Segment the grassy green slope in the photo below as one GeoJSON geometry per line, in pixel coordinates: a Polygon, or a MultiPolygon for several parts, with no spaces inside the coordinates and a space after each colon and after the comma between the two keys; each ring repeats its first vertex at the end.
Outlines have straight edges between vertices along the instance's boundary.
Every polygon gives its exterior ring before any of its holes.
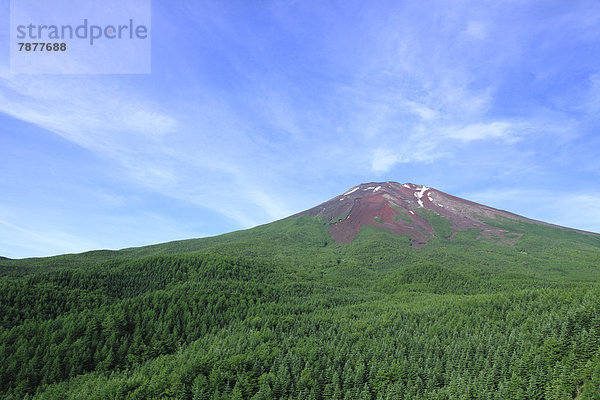
{"type": "Polygon", "coordinates": [[[511,221],[494,221],[506,229],[523,234],[514,247],[478,238],[478,231],[463,231],[448,241],[445,221],[436,221],[438,236],[422,249],[411,249],[408,240],[367,226],[350,246],[334,244],[324,224],[305,216],[213,238],[183,241],[113,252],[95,252],[44,259],[0,260],[4,277],[0,281],[0,395],[4,398],[62,398],[317,399],[475,398],[520,399],[600,398],[600,240],[594,236],[511,221]]]}
{"type": "Polygon", "coordinates": [[[98,265],[113,260],[126,260],[156,255],[185,254],[199,252],[210,248],[227,253],[233,253],[266,258],[292,252],[302,252],[308,247],[324,247],[333,241],[329,236],[325,226],[308,217],[288,218],[254,228],[206,238],[182,240],[141,247],[128,248],[114,251],[108,250],[101,250],[75,254],[69,254],[50,257],[20,259],[16,260],[0,258],[0,276],[22,276],[33,273],[76,267],[86,268],[98,265]]]}

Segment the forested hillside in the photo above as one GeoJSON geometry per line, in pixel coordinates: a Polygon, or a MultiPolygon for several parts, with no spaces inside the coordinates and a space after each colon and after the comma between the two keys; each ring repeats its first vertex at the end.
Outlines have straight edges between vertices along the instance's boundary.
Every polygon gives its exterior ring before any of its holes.
{"type": "Polygon", "coordinates": [[[495,239],[482,237],[478,230],[464,230],[448,241],[442,220],[435,224],[436,236],[422,249],[411,248],[409,239],[365,226],[352,244],[335,244],[327,230],[328,224],[311,217],[297,217],[215,238],[186,241],[115,252],[96,252],[42,259],[0,260],[0,394],[4,399],[107,399],[111,398],[236,399],[596,399],[600,398],[600,237],[508,220],[490,222],[515,234],[514,246],[495,239]]]}

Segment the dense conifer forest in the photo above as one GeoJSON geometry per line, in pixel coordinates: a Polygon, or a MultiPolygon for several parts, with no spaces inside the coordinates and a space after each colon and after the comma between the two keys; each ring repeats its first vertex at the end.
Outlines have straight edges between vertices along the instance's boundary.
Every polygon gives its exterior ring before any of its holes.
{"type": "Polygon", "coordinates": [[[600,237],[519,222],[489,221],[521,235],[514,246],[481,237],[476,230],[461,231],[449,241],[442,222],[437,224],[437,236],[421,249],[411,248],[407,238],[365,227],[352,245],[335,244],[327,232],[327,225],[313,218],[298,217],[214,238],[183,241],[113,252],[105,251],[38,259],[0,260],[0,397],[7,399],[365,399],[600,399],[600,237]]]}

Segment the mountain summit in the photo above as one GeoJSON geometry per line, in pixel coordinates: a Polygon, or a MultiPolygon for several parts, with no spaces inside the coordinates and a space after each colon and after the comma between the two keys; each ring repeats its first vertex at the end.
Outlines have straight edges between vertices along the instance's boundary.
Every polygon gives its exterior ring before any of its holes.
{"type": "Polygon", "coordinates": [[[521,235],[490,225],[495,220],[506,219],[546,225],[551,225],[453,196],[433,188],[411,183],[400,184],[396,182],[372,182],[359,185],[328,201],[299,214],[318,218],[329,225],[328,230],[336,242],[351,243],[363,226],[370,226],[396,234],[409,236],[412,247],[423,247],[433,236],[442,236],[449,240],[459,231],[470,229],[478,229],[480,237],[487,238],[513,245],[521,235]]]}

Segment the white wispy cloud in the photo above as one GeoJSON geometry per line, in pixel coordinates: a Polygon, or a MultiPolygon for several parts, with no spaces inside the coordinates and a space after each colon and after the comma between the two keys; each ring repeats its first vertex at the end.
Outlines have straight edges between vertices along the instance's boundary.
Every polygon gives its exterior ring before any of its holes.
{"type": "Polygon", "coordinates": [[[449,138],[456,139],[463,141],[481,140],[500,139],[508,141],[514,141],[519,133],[523,131],[523,128],[516,124],[503,121],[496,121],[489,123],[481,123],[471,124],[459,128],[449,129],[447,135],[449,138]]]}
{"type": "Polygon", "coordinates": [[[50,131],[89,149],[100,149],[106,151],[128,141],[129,136],[139,135],[145,140],[150,140],[159,135],[175,131],[176,121],[168,115],[160,111],[158,106],[147,103],[123,89],[112,87],[101,79],[84,77],[15,75],[5,71],[0,74],[0,111],[19,119],[30,122],[50,131]]]}
{"type": "Polygon", "coordinates": [[[377,173],[386,172],[390,170],[393,166],[401,161],[401,157],[389,149],[379,148],[375,150],[375,151],[372,157],[372,163],[371,167],[373,171],[377,173]]]}
{"type": "MultiPolygon", "coordinates": [[[[243,184],[248,178],[245,173],[253,169],[245,165],[243,158],[232,157],[248,139],[231,130],[236,126],[207,126],[206,122],[195,125],[193,119],[184,121],[189,125],[182,127],[167,107],[162,109],[143,99],[143,95],[113,86],[111,79],[75,78],[57,77],[32,77],[3,73],[0,77],[0,111],[43,128],[111,160],[116,174],[125,174],[137,184],[162,194],[213,209],[247,227],[265,221],[258,211],[269,218],[282,217],[287,210],[259,185],[253,187],[243,184]],[[236,138],[238,142],[228,152],[227,143],[236,138]],[[236,192],[228,192],[220,186],[236,186],[236,192]],[[204,141],[210,142],[208,149],[197,146],[204,141]],[[218,177],[224,175],[224,179],[220,183],[218,177]]],[[[279,117],[274,123],[291,131],[297,131],[279,102],[273,101],[271,107],[279,117]]],[[[237,120],[232,114],[222,115],[224,121],[237,120]]]]}
{"type": "Polygon", "coordinates": [[[487,37],[487,27],[485,23],[481,21],[472,20],[467,23],[467,27],[465,33],[469,36],[475,39],[482,40],[487,37]]]}
{"type": "MultiPolygon", "coordinates": [[[[32,228],[25,228],[5,220],[0,220],[0,225],[6,229],[0,230],[0,245],[4,248],[13,247],[8,244],[19,243],[20,251],[25,251],[31,255],[48,255],[48,248],[52,249],[55,254],[83,251],[87,249],[97,248],[98,244],[92,241],[54,229],[41,231],[39,226],[32,228]]],[[[9,253],[5,253],[4,256],[13,256],[9,253]]]]}

